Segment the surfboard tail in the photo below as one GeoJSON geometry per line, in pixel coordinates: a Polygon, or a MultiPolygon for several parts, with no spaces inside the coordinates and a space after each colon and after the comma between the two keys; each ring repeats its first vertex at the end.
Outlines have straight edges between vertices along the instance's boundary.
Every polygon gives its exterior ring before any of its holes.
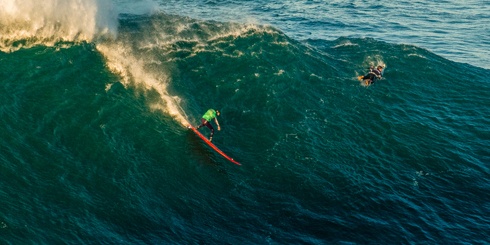
{"type": "Polygon", "coordinates": [[[193,126],[189,124],[188,128],[190,129],[198,136],[208,145],[214,150],[226,159],[233,163],[237,165],[241,165],[241,164],[232,158],[227,155],[223,152],[209,140],[194,127],[193,126]]]}

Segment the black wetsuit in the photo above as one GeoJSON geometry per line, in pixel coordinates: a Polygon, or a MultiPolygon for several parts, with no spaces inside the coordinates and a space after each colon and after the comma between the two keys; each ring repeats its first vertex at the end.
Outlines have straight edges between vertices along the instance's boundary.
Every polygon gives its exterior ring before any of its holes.
{"type": "Polygon", "coordinates": [[[375,69],[371,68],[369,73],[362,78],[364,80],[368,79],[372,81],[370,82],[373,83],[378,79],[380,79],[382,75],[381,76],[381,71],[380,71],[377,69],[375,69]]]}
{"type": "Polygon", "coordinates": [[[202,128],[200,127],[205,126],[210,129],[211,132],[210,137],[212,138],[214,134],[214,129],[211,123],[205,119],[203,118],[201,118],[201,123],[198,127],[197,125],[197,129],[202,128]]]}

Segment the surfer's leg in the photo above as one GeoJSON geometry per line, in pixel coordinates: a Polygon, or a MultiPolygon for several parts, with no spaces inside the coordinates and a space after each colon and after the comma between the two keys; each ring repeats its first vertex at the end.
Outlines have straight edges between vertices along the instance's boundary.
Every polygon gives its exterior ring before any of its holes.
{"type": "Polygon", "coordinates": [[[207,122],[206,125],[210,130],[211,131],[209,140],[212,141],[212,138],[214,134],[214,129],[212,125],[210,124],[212,123],[207,122]]]}
{"type": "Polygon", "coordinates": [[[203,118],[201,118],[201,124],[196,127],[198,129],[205,125],[206,125],[207,121],[203,118]]]}

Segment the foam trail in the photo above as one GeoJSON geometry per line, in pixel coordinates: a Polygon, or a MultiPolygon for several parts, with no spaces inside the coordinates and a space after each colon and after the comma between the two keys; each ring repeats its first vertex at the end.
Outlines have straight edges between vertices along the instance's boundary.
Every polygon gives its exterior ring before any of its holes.
{"type": "Polygon", "coordinates": [[[122,81],[125,86],[135,86],[145,92],[152,91],[156,91],[160,97],[160,101],[154,103],[150,105],[152,109],[157,109],[169,114],[180,123],[184,126],[188,125],[184,112],[179,105],[180,99],[179,97],[170,95],[167,90],[167,86],[169,82],[169,78],[164,73],[152,72],[145,69],[148,60],[136,58],[136,56],[131,49],[122,44],[110,43],[112,44],[101,44],[97,45],[97,50],[105,56],[107,65],[111,71],[119,75],[122,79],[122,81]]]}
{"type": "Polygon", "coordinates": [[[117,18],[118,14],[115,10],[112,1],[102,0],[46,0],[42,1],[34,0],[2,0],[2,6],[0,9],[0,50],[6,52],[18,50],[24,46],[30,47],[31,46],[41,44],[49,46],[61,41],[76,42],[84,41],[91,42],[100,37],[115,37],[117,33],[118,22],[117,18]]]}

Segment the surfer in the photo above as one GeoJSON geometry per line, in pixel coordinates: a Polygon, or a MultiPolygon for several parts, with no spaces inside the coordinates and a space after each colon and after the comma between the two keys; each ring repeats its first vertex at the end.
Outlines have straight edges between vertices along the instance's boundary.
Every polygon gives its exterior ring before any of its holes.
{"type": "Polygon", "coordinates": [[[211,131],[210,138],[209,136],[209,141],[212,141],[212,138],[214,133],[214,129],[210,122],[213,118],[215,122],[219,131],[221,130],[217,118],[217,116],[220,116],[220,112],[218,110],[210,109],[206,111],[206,113],[202,116],[201,120],[201,124],[195,128],[199,129],[203,126],[204,126],[208,127],[211,131]]]}
{"type": "Polygon", "coordinates": [[[376,70],[372,65],[369,69],[369,73],[363,76],[359,76],[358,79],[364,81],[366,85],[370,85],[376,81],[377,80],[382,78],[382,76],[383,66],[379,65],[376,68],[376,70]]]}

